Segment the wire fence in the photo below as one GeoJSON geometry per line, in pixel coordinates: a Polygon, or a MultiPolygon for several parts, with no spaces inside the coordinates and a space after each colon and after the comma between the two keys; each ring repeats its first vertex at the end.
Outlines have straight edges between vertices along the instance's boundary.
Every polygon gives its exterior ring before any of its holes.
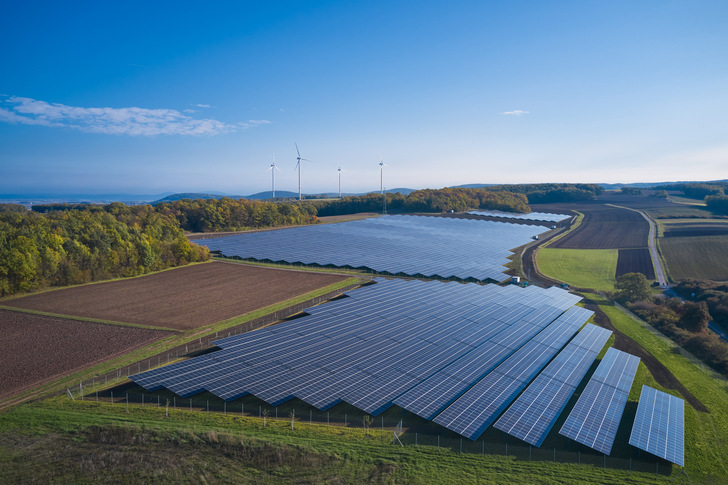
{"type": "Polygon", "coordinates": [[[128,392],[120,388],[83,392],[67,390],[69,398],[104,402],[122,407],[137,406],[164,408],[171,413],[179,410],[263,419],[269,421],[290,423],[292,428],[301,423],[364,429],[375,429],[391,433],[391,440],[385,441],[389,445],[407,447],[424,447],[461,454],[488,456],[497,455],[523,461],[565,463],[624,471],[626,475],[632,473],[646,473],[669,477],[673,472],[673,464],[635,449],[632,456],[606,456],[570,440],[566,448],[525,446],[520,440],[516,443],[503,432],[501,441],[494,441],[492,437],[475,441],[457,436],[443,428],[441,433],[413,431],[417,425],[399,417],[381,415],[373,417],[355,408],[348,407],[349,412],[336,407],[334,411],[320,411],[310,407],[288,402],[278,406],[271,406],[258,401],[242,401],[228,402],[213,396],[195,396],[183,398],[169,394],[128,392]]]}

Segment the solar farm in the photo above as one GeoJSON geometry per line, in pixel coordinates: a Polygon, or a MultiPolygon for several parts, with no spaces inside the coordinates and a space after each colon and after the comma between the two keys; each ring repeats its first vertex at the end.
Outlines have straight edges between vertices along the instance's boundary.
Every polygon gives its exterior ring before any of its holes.
{"type": "MultiPolygon", "coordinates": [[[[394,405],[471,440],[477,440],[490,425],[536,447],[542,444],[606,343],[612,332],[587,323],[593,312],[575,305],[581,298],[556,287],[549,288],[468,284],[449,282],[376,278],[372,284],[349,291],[339,299],[306,309],[303,316],[263,329],[214,341],[218,350],[129,377],[148,391],[168,389],[184,399],[206,391],[228,402],[251,395],[275,407],[295,398],[321,411],[343,402],[375,417],[394,405]]],[[[640,359],[611,347],[598,365],[559,433],[609,456],[640,359]]]]}
{"type": "Polygon", "coordinates": [[[511,254],[512,249],[523,245],[545,231],[544,227],[500,222],[424,216],[392,215],[361,220],[223,237],[198,241],[212,250],[225,256],[267,262],[278,262],[366,270],[386,275],[452,278],[469,281],[496,282],[506,279],[503,266],[511,254]]]}
{"type": "MultiPolygon", "coordinates": [[[[686,407],[682,398],[655,389],[640,358],[620,349],[617,329],[605,326],[587,300],[560,287],[506,284],[505,264],[513,249],[532,241],[545,227],[487,220],[420,216],[383,216],[377,218],[220,237],[201,241],[221,255],[259,262],[308,265],[315,271],[293,271],[246,263],[216,262],[186,270],[206,273],[212,270],[238,273],[237,269],[276,272],[280,285],[293,285],[286,275],[328,277],[343,281],[338,290],[300,304],[275,307],[281,311],[260,317],[262,323],[222,328],[193,344],[125,367],[114,387],[105,388],[94,397],[115,404],[139,404],[189,412],[219,411],[188,419],[208,421],[214,415],[235,414],[235,426],[254,420],[266,430],[266,418],[290,422],[290,431],[301,425],[343,427],[342,436],[375,423],[385,446],[438,446],[457,452],[513,456],[521,460],[595,465],[595,470],[634,471],[672,474],[672,464],[684,467],[686,459],[686,407]],[[351,269],[378,274],[350,277],[316,271],[316,267],[351,269]]],[[[221,305],[238,305],[252,299],[263,305],[276,302],[275,284],[250,296],[248,286],[261,286],[264,280],[254,274],[245,282],[219,283],[229,291],[207,305],[199,298],[178,318],[198,319],[221,305]]],[[[556,223],[566,217],[558,214],[532,213],[530,219],[556,223]]],[[[53,311],[52,299],[36,296],[44,311],[53,311]]],[[[144,278],[123,283],[144,293],[144,278]]],[[[198,279],[185,290],[198,295],[203,280],[198,279]]],[[[92,293],[121,283],[78,289],[92,293]]],[[[160,273],[169,279],[182,273],[160,273]]],[[[219,317],[210,317],[213,326],[219,324],[219,317]]]]}

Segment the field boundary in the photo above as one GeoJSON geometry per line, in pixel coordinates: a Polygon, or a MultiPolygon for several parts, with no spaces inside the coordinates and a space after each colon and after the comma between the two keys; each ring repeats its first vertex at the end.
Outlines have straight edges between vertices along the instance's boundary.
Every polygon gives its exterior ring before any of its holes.
{"type": "Polygon", "coordinates": [[[0,305],[0,309],[10,311],[51,317],[72,320],[76,321],[128,327],[155,330],[166,331],[179,334],[184,332],[181,330],[164,327],[160,327],[138,324],[116,321],[99,319],[48,312],[5,305],[0,305]]]}

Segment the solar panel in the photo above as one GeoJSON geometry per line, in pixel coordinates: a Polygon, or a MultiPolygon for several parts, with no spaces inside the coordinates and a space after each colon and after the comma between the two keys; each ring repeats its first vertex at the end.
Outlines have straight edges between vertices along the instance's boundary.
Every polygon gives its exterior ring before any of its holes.
{"type": "Polygon", "coordinates": [[[508,276],[502,273],[511,249],[523,245],[534,236],[544,231],[544,227],[488,221],[438,217],[396,215],[332,224],[311,226],[229,236],[197,241],[213,251],[219,251],[225,255],[264,261],[327,265],[366,269],[392,274],[435,277],[501,281],[508,276]]]}
{"type": "MultiPolygon", "coordinates": [[[[571,306],[580,298],[561,290],[507,286],[379,279],[376,283],[348,292],[346,297],[307,310],[308,315],[269,327],[216,341],[221,350],[166,367],[132,376],[133,380],[148,389],[167,388],[184,397],[206,390],[228,401],[250,393],[273,405],[295,397],[323,410],[344,400],[372,414],[380,412],[406,396],[414,407],[423,405],[422,413],[434,416],[499,364],[555,319],[561,327],[578,310],[571,306]]],[[[518,363],[524,369],[534,362],[546,363],[552,339],[548,344],[539,344],[530,357],[518,363]]],[[[554,339],[568,338],[568,332],[554,332],[554,339]]]]}
{"type": "Polygon", "coordinates": [[[676,464],[684,467],[684,401],[679,398],[644,385],[643,385],[633,427],[629,441],[631,445],[676,464]]]}
{"type": "Polygon", "coordinates": [[[639,363],[639,358],[610,347],[562,427],[559,433],[609,456],[628,397],[629,391],[639,363]]]}
{"type": "Polygon", "coordinates": [[[523,220],[533,220],[551,222],[558,222],[570,218],[571,216],[561,214],[557,214],[538,212],[532,212],[524,214],[495,211],[474,210],[468,212],[468,214],[484,216],[505,218],[523,220]]]}
{"type": "Polygon", "coordinates": [[[493,426],[539,448],[566,405],[612,332],[587,323],[585,328],[565,347],[501,417],[493,426]],[[594,342],[591,347],[596,350],[589,350],[580,346],[585,340],[584,334],[594,342]]]}

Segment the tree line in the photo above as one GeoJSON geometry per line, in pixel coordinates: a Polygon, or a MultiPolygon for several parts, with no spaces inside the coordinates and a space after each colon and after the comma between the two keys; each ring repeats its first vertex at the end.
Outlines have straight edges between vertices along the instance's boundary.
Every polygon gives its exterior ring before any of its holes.
{"type": "Polygon", "coordinates": [[[728,323],[728,285],[705,281],[685,280],[673,288],[682,298],[653,297],[648,279],[641,273],[628,273],[617,278],[615,298],[641,318],[697,357],[721,373],[728,374],[728,345],[715,335],[707,331],[708,323],[712,320],[727,329],[728,323]]]}
{"type": "MultiPolygon", "coordinates": [[[[413,212],[445,212],[454,211],[458,212],[470,209],[490,209],[511,212],[530,212],[527,199],[524,195],[507,192],[495,192],[483,189],[454,188],[417,190],[406,195],[399,193],[385,193],[387,211],[396,213],[413,212]]],[[[319,216],[341,215],[362,212],[381,212],[384,205],[384,197],[379,193],[371,193],[367,195],[342,197],[342,199],[304,202],[304,206],[310,207],[310,211],[319,216]]]]}
{"type": "Polygon", "coordinates": [[[103,206],[87,206],[82,209],[54,210],[43,213],[23,210],[7,205],[0,207],[0,296],[29,291],[49,286],[62,286],[118,277],[126,277],[209,259],[209,251],[188,241],[176,220],[148,206],[127,206],[118,202],[103,206]]]}

